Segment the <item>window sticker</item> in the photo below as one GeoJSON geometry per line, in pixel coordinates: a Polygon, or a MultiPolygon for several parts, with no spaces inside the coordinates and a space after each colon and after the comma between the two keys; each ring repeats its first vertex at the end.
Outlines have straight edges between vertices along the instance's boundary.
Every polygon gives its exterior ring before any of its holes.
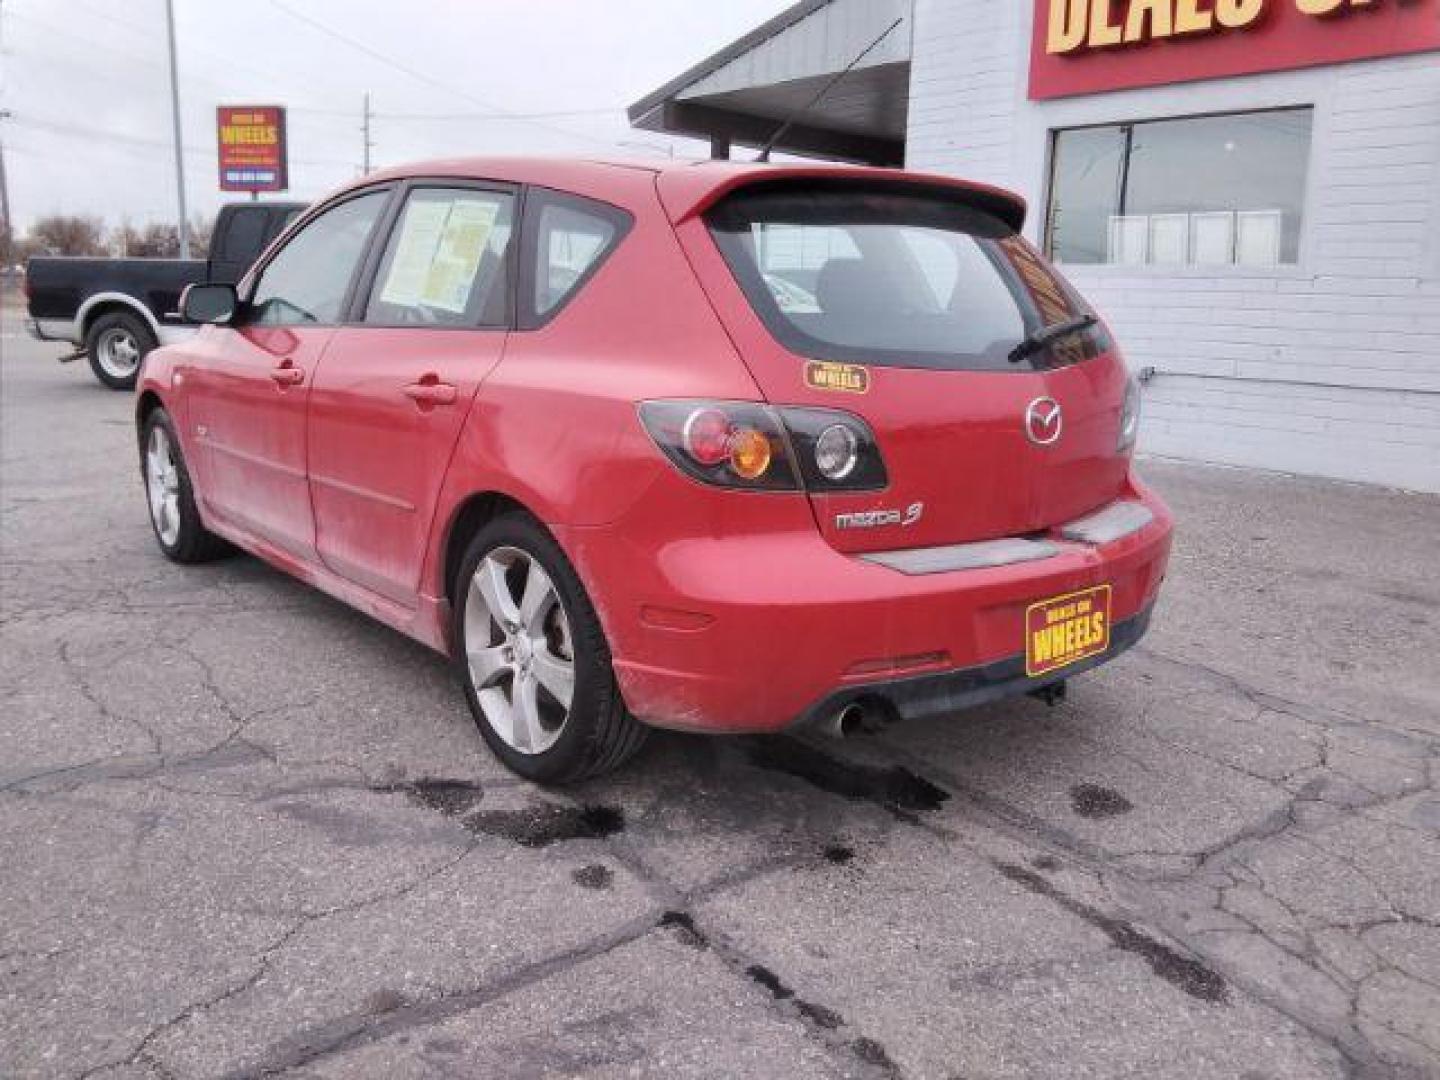
{"type": "Polygon", "coordinates": [[[448,204],[413,199],[406,207],[401,234],[381,295],[383,303],[401,306],[413,306],[417,304],[423,291],[431,262],[449,211],[448,204]]]}
{"type": "Polygon", "coordinates": [[[426,306],[458,314],[464,313],[479,265],[488,244],[499,209],[495,202],[472,200],[441,202],[418,200],[408,203],[396,252],[379,298],[385,303],[400,306],[426,306]]]}
{"type": "Polygon", "coordinates": [[[488,244],[499,207],[494,201],[460,200],[452,204],[431,265],[421,300],[429,306],[459,314],[465,311],[479,265],[488,244]]]}

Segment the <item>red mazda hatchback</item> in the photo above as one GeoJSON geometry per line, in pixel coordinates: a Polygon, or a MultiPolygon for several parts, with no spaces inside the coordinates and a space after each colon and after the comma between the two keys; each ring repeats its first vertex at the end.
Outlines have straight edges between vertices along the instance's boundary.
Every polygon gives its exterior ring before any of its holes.
{"type": "Polygon", "coordinates": [[[617,766],[638,748],[649,725],[703,732],[769,732],[808,726],[844,731],[873,718],[928,716],[1021,692],[1057,695],[1067,677],[1115,657],[1144,634],[1169,557],[1172,517],[1131,470],[1140,396],[1105,328],[1062,277],[1019,235],[1025,204],[1010,193],[945,177],[851,167],[467,160],[429,163],[371,176],[314,206],[265,253],[240,286],[192,286],[182,306],[201,333],[148,356],[137,399],[140,447],[154,533],[171,560],[198,561],[236,544],[454,658],[483,737],[509,768],[539,781],[570,781],[617,766]]]}

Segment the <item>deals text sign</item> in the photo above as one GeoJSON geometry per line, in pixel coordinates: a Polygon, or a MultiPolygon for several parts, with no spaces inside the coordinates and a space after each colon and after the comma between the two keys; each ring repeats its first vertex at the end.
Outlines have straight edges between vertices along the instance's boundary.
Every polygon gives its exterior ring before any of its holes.
{"type": "Polygon", "coordinates": [[[1044,99],[1281,70],[1440,49],[1440,0],[1035,0],[1029,97],[1044,99]]]}

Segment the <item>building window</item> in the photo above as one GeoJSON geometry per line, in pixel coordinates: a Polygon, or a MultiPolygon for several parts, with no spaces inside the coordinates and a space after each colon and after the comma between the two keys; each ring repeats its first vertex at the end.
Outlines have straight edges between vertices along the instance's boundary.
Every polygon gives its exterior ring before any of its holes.
{"type": "Polygon", "coordinates": [[[1058,263],[1178,266],[1209,265],[1271,266],[1298,262],[1312,122],[1311,108],[1289,109],[1061,130],[1054,133],[1051,194],[1047,223],[1047,249],[1058,263]]]}

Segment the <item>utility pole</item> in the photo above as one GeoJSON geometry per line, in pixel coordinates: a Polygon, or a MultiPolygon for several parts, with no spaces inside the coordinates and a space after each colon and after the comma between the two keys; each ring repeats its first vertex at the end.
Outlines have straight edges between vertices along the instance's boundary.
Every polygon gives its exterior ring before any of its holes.
{"type": "Polygon", "coordinates": [[[363,99],[362,124],[361,128],[363,141],[362,162],[362,175],[368,175],[371,171],[371,151],[374,145],[371,136],[371,125],[372,113],[370,103],[370,93],[366,90],[363,99]]]}
{"type": "Polygon", "coordinates": [[[168,44],[170,84],[172,111],[174,152],[179,220],[178,233],[181,259],[190,258],[189,226],[186,203],[181,114],[179,92],[173,0],[165,0],[168,44]]]}
{"type": "MultiPolygon", "coordinates": [[[[3,138],[0,138],[0,252],[3,252],[3,259],[8,262],[13,256],[12,238],[13,234],[3,143],[3,138]]],[[[0,21],[0,63],[3,63],[3,21],[0,21]]],[[[9,119],[12,114],[9,109],[0,109],[0,122],[9,119]]],[[[0,269],[4,269],[4,265],[0,265],[0,269]]]]}
{"type": "MultiPolygon", "coordinates": [[[[13,257],[11,215],[4,155],[3,140],[0,140],[0,253],[3,253],[3,259],[6,263],[13,257]]],[[[0,122],[12,116],[9,110],[0,109],[0,122]]],[[[0,269],[4,269],[4,263],[0,263],[0,269]]]]}

